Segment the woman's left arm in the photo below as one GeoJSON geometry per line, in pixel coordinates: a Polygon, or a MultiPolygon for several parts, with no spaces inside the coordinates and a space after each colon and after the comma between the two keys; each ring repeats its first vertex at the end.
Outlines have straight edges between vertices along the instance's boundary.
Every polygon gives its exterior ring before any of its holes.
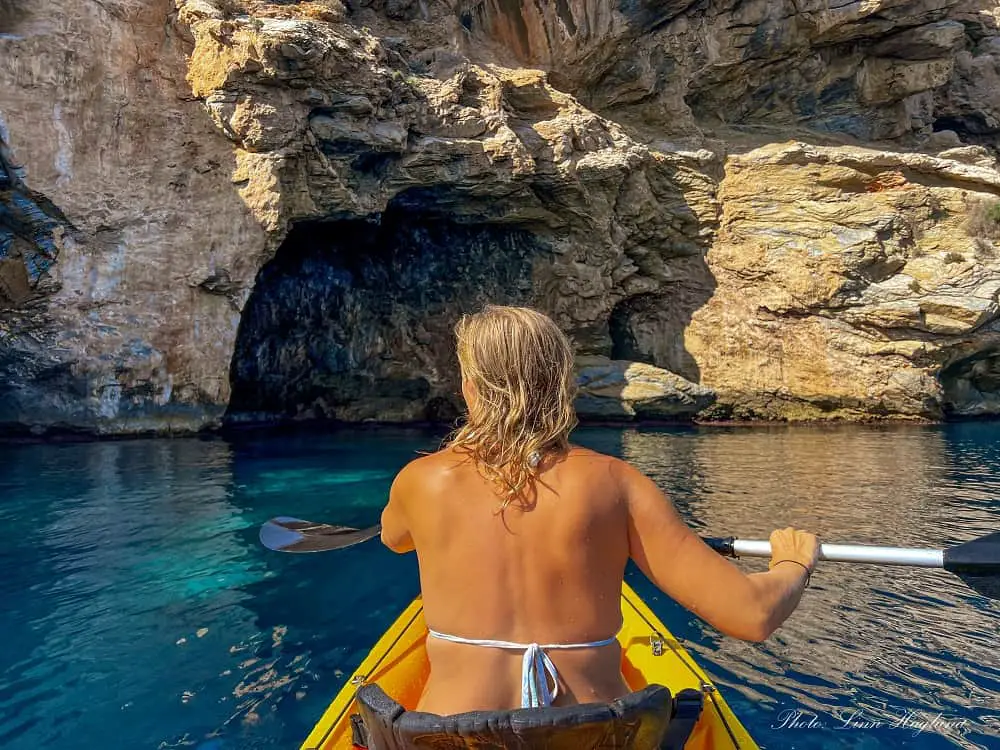
{"type": "Polygon", "coordinates": [[[400,554],[409,552],[415,549],[410,531],[406,512],[408,495],[413,481],[412,475],[413,471],[412,465],[408,465],[401,470],[395,479],[390,490],[389,501],[382,513],[381,518],[382,529],[381,534],[381,541],[392,551],[400,554]]]}

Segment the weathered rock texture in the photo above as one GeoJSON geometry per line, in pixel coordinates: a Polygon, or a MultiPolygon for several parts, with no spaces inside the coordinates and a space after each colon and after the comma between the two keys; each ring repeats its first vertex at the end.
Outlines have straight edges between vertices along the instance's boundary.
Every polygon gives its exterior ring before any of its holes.
{"type": "Polygon", "coordinates": [[[186,83],[185,53],[190,47],[172,23],[173,4],[168,0],[110,0],[100,3],[38,0],[9,4],[0,28],[0,158],[0,377],[0,424],[67,427],[110,432],[198,427],[222,414],[229,397],[228,372],[241,308],[264,257],[266,235],[232,183],[236,157],[186,83]]]}
{"type": "Polygon", "coordinates": [[[576,363],[578,371],[578,391],[575,407],[579,417],[601,419],[645,419],[666,420],[692,417],[712,404],[716,395],[709,389],[686,380],[678,375],[645,363],[614,360],[598,356],[579,357],[576,363]]]}
{"type": "Polygon", "coordinates": [[[701,386],[695,401],[706,416],[782,418],[933,417],[1000,412],[1000,349],[997,296],[1000,285],[1000,175],[995,158],[1000,122],[1000,2],[993,0],[871,0],[832,5],[824,0],[479,2],[182,0],[168,2],[53,0],[15,4],[0,11],[0,157],[0,423],[121,431],[211,425],[228,406],[232,419],[273,416],[403,420],[453,417],[459,405],[450,331],[457,317],[488,300],[536,305],[552,313],[572,336],[580,355],[652,364],[701,386]]]}
{"type": "Polygon", "coordinates": [[[1000,284],[998,246],[969,222],[1000,183],[995,161],[980,149],[969,149],[973,165],[920,154],[889,153],[851,148],[783,144],[759,149],[731,159],[718,196],[724,207],[721,229],[709,255],[719,289],[710,301],[696,312],[685,339],[703,379],[720,390],[721,414],[737,417],[804,418],[906,415],[940,416],[945,409],[965,413],[981,410],[984,401],[974,393],[977,368],[988,365],[1000,341],[997,300],[1000,284]]]}

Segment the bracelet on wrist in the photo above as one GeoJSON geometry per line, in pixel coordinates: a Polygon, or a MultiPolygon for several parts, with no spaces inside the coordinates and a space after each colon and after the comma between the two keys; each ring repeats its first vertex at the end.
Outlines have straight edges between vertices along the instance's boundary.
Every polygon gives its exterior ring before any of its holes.
{"type": "Polygon", "coordinates": [[[779,564],[785,562],[793,563],[801,567],[806,573],[805,585],[804,588],[809,588],[811,581],[811,570],[805,565],[797,560],[787,559],[781,559],[771,563],[770,568],[773,568],[779,564]]]}

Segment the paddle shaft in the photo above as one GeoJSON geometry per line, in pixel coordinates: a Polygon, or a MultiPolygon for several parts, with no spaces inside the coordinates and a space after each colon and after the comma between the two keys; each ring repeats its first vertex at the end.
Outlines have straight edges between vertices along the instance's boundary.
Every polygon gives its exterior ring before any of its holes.
{"type": "MultiPolygon", "coordinates": [[[[819,559],[834,562],[840,562],[911,566],[930,568],[944,568],[944,550],[845,544],[822,544],[819,559]]],[[[771,557],[771,544],[764,540],[745,540],[730,538],[705,538],[706,543],[720,554],[730,557],[771,557]]]]}
{"type": "MultiPolygon", "coordinates": [[[[269,548],[292,552],[313,552],[349,547],[376,537],[381,531],[380,523],[365,530],[306,521],[289,517],[281,517],[268,522],[262,530],[261,539],[269,548]]],[[[829,561],[913,566],[935,568],[944,568],[944,552],[940,550],[839,544],[822,544],[820,559],[829,561]]],[[[771,546],[768,541],[727,538],[704,538],[705,542],[718,553],[730,557],[771,557],[771,546]]]]}
{"type": "MultiPolygon", "coordinates": [[[[943,569],[957,575],[978,593],[992,599],[1000,599],[1000,531],[943,550],[846,544],[821,544],[819,559],[826,561],[943,569]]],[[[312,553],[342,549],[363,543],[378,536],[381,530],[380,524],[364,529],[311,522],[289,517],[278,517],[261,526],[260,539],[264,546],[276,551],[295,553],[312,553]]],[[[732,557],[771,557],[771,544],[767,541],[730,538],[703,538],[709,547],[721,555],[732,557]]]]}

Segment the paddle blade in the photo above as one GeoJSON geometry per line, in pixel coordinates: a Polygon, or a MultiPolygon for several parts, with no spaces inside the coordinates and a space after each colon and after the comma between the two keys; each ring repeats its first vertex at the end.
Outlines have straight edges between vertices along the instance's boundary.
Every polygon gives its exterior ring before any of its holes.
{"type": "Polygon", "coordinates": [[[328,551],[350,547],[367,541],[380,534],[381,524],[365,529],[316,523],[289,517],[278,517],[266,522],[260,529],[260,542],[270,550],[293,553],[307,553],[328,551]]]}
{"type": "Polygon", "coordinates": [[[1000,532],[995,532],[978,539],[958,545],[944,551],[944,568],[949,571],[958,575],[968,585],[982,595],[995,599],[1000,597],[1000,532]]]}
{"type": "Polygon", "coordinates": [[[1000,575],[1000,532],[995,532],[986,536],[956,546],[944,551],[944,569],[954,573],[980,576],[995,575],[1000,575]]]}
{"type": "Polygon", "coordinates": [[[958,574],[960,579],[967,585],[979,594],[988,598],[1000,600],[1000,577],[996,576],[979,576],[963,574],[958,574]]]}

